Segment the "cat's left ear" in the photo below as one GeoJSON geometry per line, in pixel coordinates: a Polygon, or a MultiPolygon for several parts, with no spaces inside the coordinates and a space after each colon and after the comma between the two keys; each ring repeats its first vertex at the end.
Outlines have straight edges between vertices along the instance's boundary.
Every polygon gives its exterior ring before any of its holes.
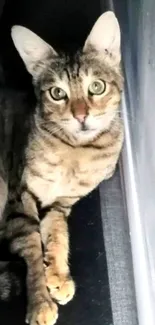
{"type": "Polygon", "coordinates": [[[13,26],[11,30],[11,35],[15,46],[20,55],[23,60],[28,71],[33,77],[37,74],[38,71],[37,71],[39,64],[43,64],[50,56],[56,56],[57,54],[52,47],[32,31],[22,26],[13,26]]]}
{"type": "Polygon", "coordinates": [[[116,61],[114,62],[119,63],[121,58],[120,41],[121,37],[120,33],[120,29],[118,21],[115,15],[112,11],[108,11],[101,15],[96,22],[93,27],[87,39],[86,40],[84,47],[84,52],[90,49],[90,46],[94,48],[101,55],[106,52],[110,54],[116,61]]]}

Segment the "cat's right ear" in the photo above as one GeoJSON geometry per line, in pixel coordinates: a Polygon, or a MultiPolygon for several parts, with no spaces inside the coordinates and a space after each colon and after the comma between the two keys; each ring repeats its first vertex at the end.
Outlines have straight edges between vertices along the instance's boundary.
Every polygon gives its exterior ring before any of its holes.
{"type": "Polygon", "coordinates": [[[120,41],[121,37],[119,24],[114,12],[110,11],[107,11],[100,16],[94,25],[90,33],[87,38],[83,49],[85,52],[89,51],[91,47],[97,51],[101,55],[106,52],[107,53],[111,55],[114,60],[118,63],[119,63],[121,58],[120,41]]]}
{"type": "Polygon", "coordinates": [[[20,55],[24,62],[28,71],[32,76],[36,76],[36,72],[35,70],[37,66],[43,62],[51,55],[56,56],[57,54],[51,46],[44,41],[38,36],[34,33],[28,29],[22,26],[13,26],[11,30],[11,35],[15,46],[20,55]]]}

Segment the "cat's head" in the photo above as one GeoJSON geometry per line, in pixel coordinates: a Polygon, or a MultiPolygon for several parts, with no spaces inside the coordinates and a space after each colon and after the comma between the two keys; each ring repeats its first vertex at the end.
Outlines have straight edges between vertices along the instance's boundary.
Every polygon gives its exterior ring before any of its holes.
{"type": "Polygon", "coordinates": [[[58,54],[52,47],[31,31],[21,26],[14,26],[12,29],[12,38],[17,49],[26,66],[27,70],[33,76],[33,82],[37,96],[38,102],[38,112],[40,120],[45,129],[58,133],[58,135],[67,137],[69,141],[79,144],[93,141],[101,132],[108,129],[111,123],[115,118],[118,111],[123,83],[122,73],[120,66],[121,57],[120,44],[120,30],[118,22],[113,12],[107,12],[101,15],[93,27],[85,42],[82,51],[76,54],[72,60],[67,56],[58,54]]]}

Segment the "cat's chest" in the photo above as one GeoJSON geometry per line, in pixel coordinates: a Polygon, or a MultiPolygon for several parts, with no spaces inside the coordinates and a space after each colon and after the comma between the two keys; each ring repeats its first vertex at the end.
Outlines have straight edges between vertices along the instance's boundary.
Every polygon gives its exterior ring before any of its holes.
{"type": "Polygon", "coordinates": [[[99,182],[104,178],[105,170],[106,169],[103,165],[103,159],[94,159],[94,153],[88,150],[86,152],[79,150],[62,152],[57,152],[56,154],[46,155],[35,160],[32,166],[27,170],[26,175],[26,181],[29,187],[33,193],[41,200],[43,207],[50,204],[59,198],[64,197],[81,196],[85,195],[98,185],[99,182]]]}

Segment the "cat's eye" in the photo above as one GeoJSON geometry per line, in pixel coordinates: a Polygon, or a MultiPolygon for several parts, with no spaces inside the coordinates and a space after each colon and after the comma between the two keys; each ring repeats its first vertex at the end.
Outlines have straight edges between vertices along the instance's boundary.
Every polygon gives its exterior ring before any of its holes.
{"type": "Polygon", "coordinates": [[[102,80],[96,80],[92,82],[89,86],[88,90],[91,95],[100,95],[104,93],[106,89],[106,85],[104,81],[102,80]]]}
{"type": "Polygon", "coordinates": [[[62,89],[58,87],[52,87],[50,90],[50,94],[52,98],[56,101],[62,100],[67,98],[67,96],[66,92],[62,89]]]}

